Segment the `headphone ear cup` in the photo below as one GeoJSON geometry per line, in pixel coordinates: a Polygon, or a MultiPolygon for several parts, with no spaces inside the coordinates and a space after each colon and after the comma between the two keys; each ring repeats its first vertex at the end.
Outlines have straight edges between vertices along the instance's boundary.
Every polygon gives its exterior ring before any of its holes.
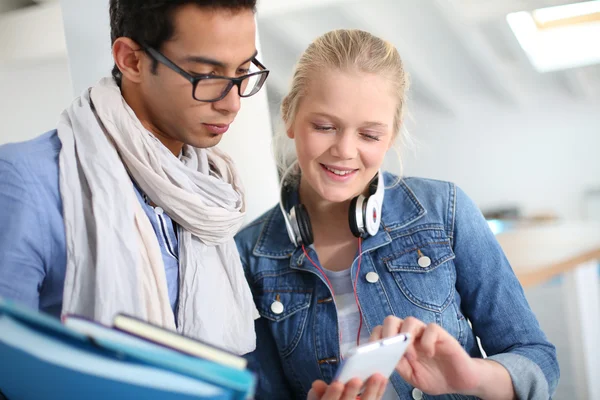
{"type": "Polygon", "coordinates": [[[302,243],[307,246],[311,245],[314,241],[310,219],[310,218],[305,206],[303,204],[299,204],[295,206],[296,220],[298,225],[298,229],[301,237],[302,243]]]}
{"type": "Polygon", "coordinates": [[[367,201],[365,213],[364,217],[365,225],[365,230],[370,234],[368,235],[373,236],[378,232],[381,217],[380,212],[380,208],[377,199],[375,199],[373,195],[367,201]]]}
{"type": "Polygon", "coordinates": [[[348,217],[350,229],[352,233],[355,237],[361,237],[362,235],[358,226],[356,219],[356,209],[358,198],[358,196],[352,199],[351,202],[349,209],[349,213],[348,217]]]}

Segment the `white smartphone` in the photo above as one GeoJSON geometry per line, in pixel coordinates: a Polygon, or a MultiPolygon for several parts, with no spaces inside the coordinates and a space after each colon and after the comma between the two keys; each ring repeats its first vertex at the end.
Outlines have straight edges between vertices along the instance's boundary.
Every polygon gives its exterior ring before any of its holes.
{"type": "Polygon", "coordinates": [[[391,375],[409,345],[410,334],[399,334],[399,335],[363,345],[349,351],[337,371],[334,380],[345,383],[354,378],[360,378],[363,382],[376,373],[380,374],[387,378],[391,375]]]}

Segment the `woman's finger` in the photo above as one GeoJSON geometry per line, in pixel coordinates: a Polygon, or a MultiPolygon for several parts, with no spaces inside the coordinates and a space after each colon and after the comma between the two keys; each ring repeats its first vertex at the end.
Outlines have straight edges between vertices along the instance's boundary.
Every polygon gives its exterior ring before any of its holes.
{"type": "Polygon", "coordinates": [[[373,342],[381,339],[382,338],[383,326],[379,325],[374,328],[373,329],[369,339],[369,342],[373,342]]]}
{"type": "Polygon", "coordinates": [[[307,399],[308,400],[318,400],[322,399],[324,395],[328,388],[328,386],[325,382],[321,380],[318,380],[313,382],[312,387],[308,394],[307,399]]]}
{"type": "Polygon", "coordinates": [[[411,366],[409,362],[406,357],[402,357],[396,367],[396,370],[405,381],[410,382],[412,378],[413,374],[413,371],[411,366]]]}
{"type": "Polygon", "coordinates": [[[365,389],[361,395],[361,400],[375,400],[380,398],[379,394],[382,384],[385,389],[386,378],[379,374],[375,374],[368,379],[366,383],[365,389]]]}
{"type": "Polygon", "coordinates": [[[386,389],[388,385],[389,380],[386,378],[381,384],[377,394],[377,399],[381,399],[385,393],[386,389]]]}
{"type": "Polygon", "coordinates": [[[342,383],[338,381],[334,382],[332,382],[328,387],[323,396],[320,400],[340,400],[342,397],[344,393],[345,389],[346,386],[342,383]]]}
{"type": "Polygon", "coordinates": [[[432,323],[427,326],[423,333],[421,337],[420,344],[420,350],[425,353],[429,357],[433,357],[435,354],[435,350],[436,344],[444,332],[442,328],[438,325],[432,323]]]}
{"type": "Polygon", "coordinates": [[[359,394],[363,384],[362,380],[358,378],[354,378],[346,383],[345,388],[341,397],[340,396],[340,400],[355,400],[359,394]]]}
{"type": "Polygon", "coordinates": [[[389,316],[384,319],[382,337],[385,338],[397,335],[399,333],[403,323],[403,320],[394,316],[389,316]]]}
{"type": "Polygon", "coordinates": [[[401,327],[400,332],[405,333],[409,333],[411,336],[411,340],[415,341],[419,339],[425,330],[427,326],[423,322],[416,318],[412,317],[407,317],[403,322],[401,327]]]}

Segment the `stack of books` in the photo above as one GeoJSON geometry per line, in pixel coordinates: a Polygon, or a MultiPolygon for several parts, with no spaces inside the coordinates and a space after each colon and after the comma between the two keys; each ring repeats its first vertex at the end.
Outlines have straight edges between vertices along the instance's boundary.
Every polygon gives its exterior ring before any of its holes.
{"type": "Polygon", "coordinates": [[[75,316],[67,317],[63,323],[52,317],[0,298],[0,400],[4,396],[7,400],[28,399],[149,399],[190,400],[194,399],[241,400],[253,397],[256,377],[246,369],[246,359],[201,341],[188,338],[126,315],[119,315],[114,319],[112,328],[75,316]]]}

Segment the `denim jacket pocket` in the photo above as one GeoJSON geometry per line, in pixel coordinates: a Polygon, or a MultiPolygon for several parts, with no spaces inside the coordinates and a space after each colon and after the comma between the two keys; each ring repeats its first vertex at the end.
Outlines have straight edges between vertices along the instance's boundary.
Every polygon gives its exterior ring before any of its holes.
{"type": "Polygon", "coordinates": [[[303,334],[307,319],[312,297],[312,291],[305,289],[279,289],[265,288],[255,295],[255,302],[260,315],[270,321],[270,327],[279,351],[282,357],[287,357],[296,348],[303,334]]]}
{"type": "Polygon", "coordinates": [[[387,268],[392,274],[401,291],[408,300],[419,307],[436,312],[442,312],[452,301],[455,288],[456,272],[452,261],[455,257],[449,239],[436,239],[435,241],[416,243],[406,250],[387,257],[383,260],[387,268]]]}

